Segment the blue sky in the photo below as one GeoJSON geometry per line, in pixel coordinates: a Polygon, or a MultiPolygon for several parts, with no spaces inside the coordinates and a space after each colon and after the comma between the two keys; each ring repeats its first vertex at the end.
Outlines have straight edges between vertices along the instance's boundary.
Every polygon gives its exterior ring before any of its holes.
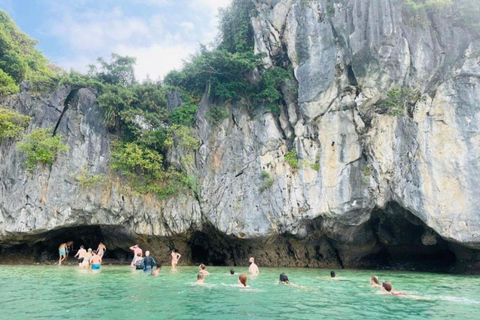
{"type": "Polygon", "coordinates": [[[200,43],[207,44],[213,42],[217,34],[218,9],[229,4],[231,0],[0,0],[0,8],[7,11],[21,30],[40,42],[38,48],[54,63],[68,70],[72,68],[83,72],[87,70],[87,65],[93,63],[98,56],[108,58],[112,52],[137,57],[136,74],[138,79],[144,79],[148,74],[152,80],[162,77],[170,70],[180,68],[183,60],[198,50],[200,43]]]}

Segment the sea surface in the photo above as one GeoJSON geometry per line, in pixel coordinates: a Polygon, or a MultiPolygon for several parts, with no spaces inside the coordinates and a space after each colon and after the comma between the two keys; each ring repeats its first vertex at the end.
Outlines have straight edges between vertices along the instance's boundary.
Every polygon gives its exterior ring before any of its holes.
{"type": "Polygon", "coordinates": [[[68,266],[0,266],[0,319],[213,319],[440,319],[480,319],[480,276],[419,273],[419,272],[335,270],[342,281],[329,280],[329,270],[296,268],[260,268],[260,276],[248,279],[249,288],[240,288],[238,284],[238,273],[247,273],[247,267],[235,267],[236,275],[229,275],[229,267],[206,267],[212,274],[206,277],[205,285],[194,285],[198,268],[192,267],[163,268],[159,276],[154,277],[126,266],[114,266],[104,265],[99,272],[68,266]],[[369,285],[369,277],[375,273],[382,281],[391,281],[395,290],[406,293],[407,298],[380,294],[380,290],[369,285]],[[280,272],[285,272],[296,286],[278,285],[278,279],[280,272]]]}

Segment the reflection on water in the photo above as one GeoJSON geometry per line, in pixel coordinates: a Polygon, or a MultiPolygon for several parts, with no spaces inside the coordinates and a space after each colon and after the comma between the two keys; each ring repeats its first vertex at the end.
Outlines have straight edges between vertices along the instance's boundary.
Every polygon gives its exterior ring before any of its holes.
{"type": "Polygon", "coordinates": [[[376,272],[381,281],[389,280],[394,286],[395,290],[407,293],[410,297],[396,297],[378,294],[380,289],[370,287],[369,278],[374,272],[366,271],[336,270],[343,281],[333,281],[328,278],[329,270],[315,269],[261,268],[261,276],[248,279],[249,289],[237,286],[238,272],[247,272],[247,268],[236,267],[237,275],[231,276],[227,267],[208,267],[211,275],[206,277],[206,286],[194,285],[198,269],[194,267],[179,267],[174,271],[164,267],[157,278],[139,271],[134,271],[129,267],[103,266],[100,272],[65,266],[0,266],[0,319],[7,319],[182,319],[399,319],[479,319],[478,309],[480,302],[480,276],[469,276],[400,272],[376,272]],[[299,286],[277,285],[280,272],[286,272],[291,282],[299,286]]]}

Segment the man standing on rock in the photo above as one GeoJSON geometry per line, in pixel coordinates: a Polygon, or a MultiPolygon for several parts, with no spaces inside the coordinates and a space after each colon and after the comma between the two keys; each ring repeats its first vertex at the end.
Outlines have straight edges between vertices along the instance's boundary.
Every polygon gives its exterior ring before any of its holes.
{"type": "Polygon", "coordinates": [[[249,262],[250,263],[249,270],[249,274],[257,276],[258,274],[259,276],[259,269],[257,265],[256,265],[254,261],[254,257],[250,257],[249,262]]]}
{"type": "Polygon", "coordinates": [[[137,244],[135,245],[130,247],[130,251],[131,249],[134,253],[134,256],[131,263],[131,266],[135,266],[135,263],[137,259],[138,254],[139,254],[141,258],[143,255],[143,251],[137,244]]]}
{"type": "Polygon", "coordinates": [[[62,243],[59,247],[58,249],[59,251],[59,263],[57,264],[61,265],[61,262],[65,260],[66,258],[66,251],[67,245],[66,243],[62,243]]]}

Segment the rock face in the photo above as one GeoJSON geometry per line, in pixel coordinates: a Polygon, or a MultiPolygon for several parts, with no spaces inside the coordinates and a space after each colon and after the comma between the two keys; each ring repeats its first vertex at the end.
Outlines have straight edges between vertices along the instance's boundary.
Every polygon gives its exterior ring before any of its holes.
{"type": "MultiPolygon", "coordinates": [[[[110,147],[108,135],[102,123],[94,93],[88,89],[81,89],[65,104],[70,88],[62,86],[48,96],[33,96],[25,92],[8,98],[1,104],[34,117],[33,127],[58,126],[71,148],[50,167],[40,168],[30,177],[26,175],[22,156],[12,143],[2,142],[0,149],[0,244],[5,255],[23,245],[39,254],[45,250],[53,250],[60,240],[70,237],[80,241],[95,228],[97,236],[113,249],[125,250],[129,242],[139,242],[166,260],[170,248],[177,247],[184,255],[184,262],[205,262],[219,264],[245,264],[249,255],[255,255],[260,265],[369,267],[381,266],[466,271],[480,271],[480,182],[480,38],[473,31],[443,22],[453,9],[427,15],[425,25],[411,26],[400,2],[371,0],[322,1],[256,0],[257,14],[253,19],[256,52],[266,52],[265,65],[289,64],[294,68],[295,82],[284,85],[284,100],[279,117],[259,106],[252,116],[238,105],[227,105],[232,115],[213,127],[204,117],[211,103],[205,98],[197,113],[197,129],[201,142],[193,169],[201,184],[201,192],[196,196],[186,194],[164,201],[133,195],[108,170],[110,147]],[[380,107],[388,92],[401,87],[409,88],[408,101],[395,112],[380,107]],[[83,170],[109,175],[108,182],[100,186],[83,188],[75,177],[83,170]],[[298,156],[298,167],[286,161],[285,155],[294,151],[298,156]]],[[[173,94],[170,99],[174,108],[180,99],[173,94]]],[[[173,152],[171,162],[182,155],[173,152]]]]}

